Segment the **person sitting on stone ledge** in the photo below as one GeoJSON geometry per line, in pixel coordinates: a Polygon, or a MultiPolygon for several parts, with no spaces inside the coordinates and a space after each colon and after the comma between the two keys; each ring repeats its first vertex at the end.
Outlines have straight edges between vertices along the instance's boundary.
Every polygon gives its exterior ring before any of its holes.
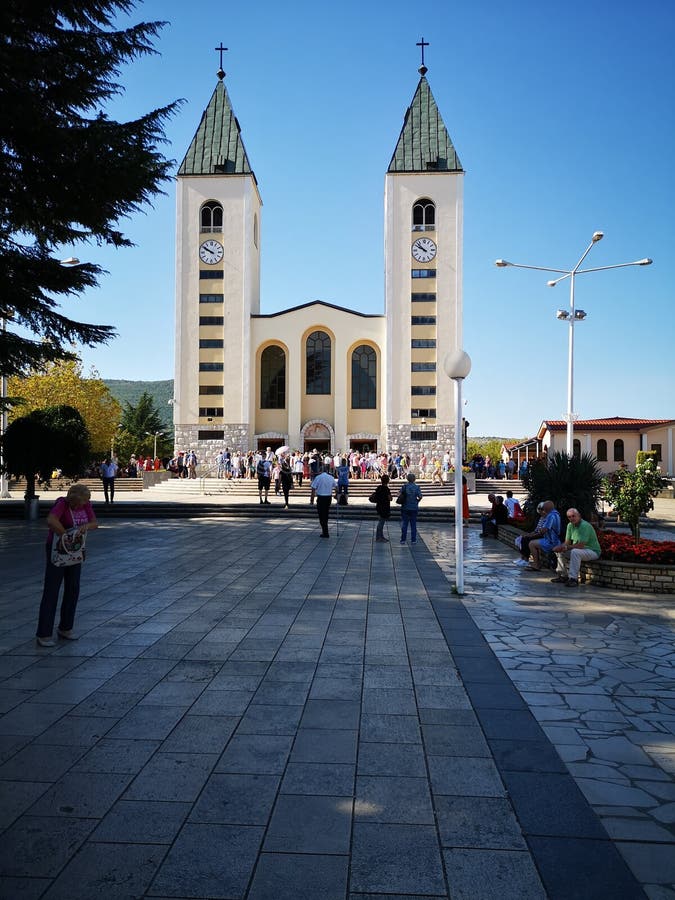
{"type": "Polygon", "coordinates": [[[502,495],[489,494],[488,498],[493,503],[490,512],[481,516],[482,531],[480,537],[482,538],[498,536],[498,526],[507,523],[508,517],[508,510],[504,503],[504,499],[502,495]]]}
{"type": "Polygon", "coordinates": [[[561,528],[560,517],[552,500],[544,501],[542,512],[545,516],[543,524],[543,534],[529,542],[529,551],[532,557],[532,563],[526,569],[530,571],[540,571],[544,562],[559,544],[561,528]]]}
{"type": "Polygon", "coordinates": [[[508,520],[509,524],[517,524],[523,521],[525,517],[521,507],[519,501],[513,497],[513,490],[506,490],[506,499],[503,501],[508,510],[508,520]]]}
{"type": "Polygon", "coordinates": [[[577,509],[573,508],[567,510],[567,525],[565,541],[553,548],[558,560],[556,577],[550,580],[555,583],[562,583],[569,587],[577,587],[581,562],[594,560],[599,558],[601,550],[597,535],[591,523],[582,519],[581,515],[577,509]]]}

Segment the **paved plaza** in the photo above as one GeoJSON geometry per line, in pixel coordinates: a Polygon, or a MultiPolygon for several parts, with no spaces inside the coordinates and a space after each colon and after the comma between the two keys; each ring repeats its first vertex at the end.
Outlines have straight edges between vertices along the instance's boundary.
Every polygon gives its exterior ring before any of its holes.
{"type": "Polygon", "coordinates": [[[81,640],[38,650],[33,637],[42,581],[45,523],[1,522],[0,743],[0,900],[89,900],[246,898],[250,900],[482,900],[675,898],[675,614],[672,597],[626,594],[584,585],[573,592],[514,566],[512,551],[495,541],[480,541],[473,525],[466,536],[466,597],[453,597],[453,530],[420,521],[420,542],[402,547],[392,522],[389,544],[374,544],[374,519],[331,523],[331,538],[322,542],[315,520],[286,518],[276,510],[267,519],[111,520],[90,537],[76,625],[81,640]]]}

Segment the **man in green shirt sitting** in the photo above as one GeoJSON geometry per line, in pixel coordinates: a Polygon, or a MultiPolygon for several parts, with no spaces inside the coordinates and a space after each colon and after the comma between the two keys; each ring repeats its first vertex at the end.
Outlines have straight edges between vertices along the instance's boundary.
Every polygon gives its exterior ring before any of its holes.
{"type": "Polygon", "coordinates": [[[601,550],[595,530],[590,523],[582,519],[581,515],[577,509],[572,508],[567,511],[568,521],[564,543],[552,548],[557,556],[557,576],[551,582],[563,583],[568,587],[578,586],[578,577],[582,561],[594,560],[599,558],[601,550]]]}

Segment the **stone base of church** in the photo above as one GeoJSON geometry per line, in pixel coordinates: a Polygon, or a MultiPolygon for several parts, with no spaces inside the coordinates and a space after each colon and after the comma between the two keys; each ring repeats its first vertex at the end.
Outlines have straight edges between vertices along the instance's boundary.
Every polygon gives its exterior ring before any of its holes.
{"type": "Polygon", "coordinates": [[[176,452],[194,450],[200,463],[215,460],[216,454],[226,446],[233,450],[246,451],[251,449],[249,445],[249,429],[247,424],[237,424],[226,423],[217,425],[194,425],[176,424],[175,429],[175,444],[176,452]],[[213,433],[213,437],[207,437],[208,433],[213,433]]]}
{"type": "Polygon", "coordinates": [[[398,450],[411,453],[414,457],[418,457],[424,451],[428,457],[433,454],[441,454],[448,450],[454,453],[454,426],[438,424],[427,427],[427,431],[436,433],[435,439],[410,441],[411,431],[420,432],[419,426],[405,425],[396,425],[388,424],[386,428],[386,444],[385,449],[391,452],[398,450]]]}

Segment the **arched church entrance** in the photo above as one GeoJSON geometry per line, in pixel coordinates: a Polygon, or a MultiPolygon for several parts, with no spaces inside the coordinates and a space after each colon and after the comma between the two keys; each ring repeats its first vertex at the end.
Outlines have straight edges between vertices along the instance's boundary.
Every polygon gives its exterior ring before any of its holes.
{"type": "Polygon", "coordinates": [[[316,450],[322,452],[332,452],[332,447],[334,434],[333,430],[328,423],[324,422],[314,421],[306,424],[302,431],[303,445],[303,452],[309,452],[316,450]]]}

